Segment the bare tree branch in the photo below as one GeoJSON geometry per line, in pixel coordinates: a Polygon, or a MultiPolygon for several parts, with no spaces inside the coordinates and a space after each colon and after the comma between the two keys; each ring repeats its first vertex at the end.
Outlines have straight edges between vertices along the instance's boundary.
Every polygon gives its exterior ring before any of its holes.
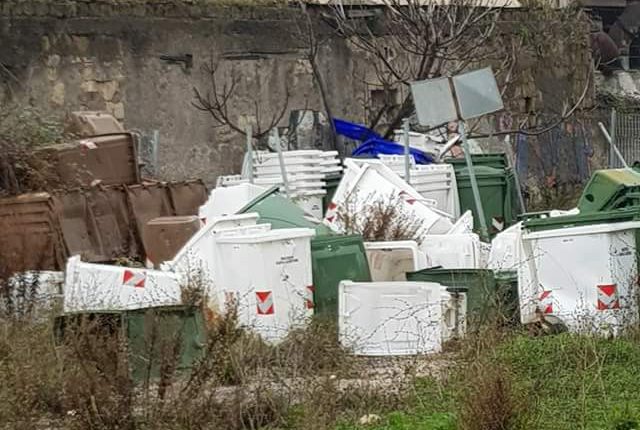
{"type": "MultiPolygon", "coordinates": [[[[209,113],[214,122],[214,126],[225,126],[242,135],[246,135],[246,130],[238,122],[234,120],[229,110],[229,106],[236,95],[237,88],[240,81],[239,75],[233,74],[225,79],[220,70],[220,63],[212,57],[208,63],[202,66],[202,71],[208,78],[209,88],[204,92],[196,87],[193,88],[195,101],[191,104],[198,110],[209,113]]],[[[253,115],[256,119],[256,125],[252,129],[252,136],[257,139],[264,137],[283,120],[289,106],[290,94],[288,86],[286,86],[282,106],[274,110],[273,115],[264,123],[261,115],[262,109],[261,103],[257,97],[253,99],[254,109],[253,115]]]]}

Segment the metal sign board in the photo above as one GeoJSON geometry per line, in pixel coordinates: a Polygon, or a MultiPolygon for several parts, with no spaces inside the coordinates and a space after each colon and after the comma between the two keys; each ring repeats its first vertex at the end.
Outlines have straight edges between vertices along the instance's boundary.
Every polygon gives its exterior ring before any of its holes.
{"type": "Polygon", "coordinates": [[[421,126],[435,127],[458,119],[455,103],[448,77],[439,78],[421,81],[411,83],[411,90],[418,120],[421,126]]]}
{"type": "Polygon", "coordinates": [[[478,117],[498,111],[502,110],[504,107],[501,95],[494,75],[491,68],[484,68],[452,77],[458,103],[461,118],[465,120],[478,117]]]}

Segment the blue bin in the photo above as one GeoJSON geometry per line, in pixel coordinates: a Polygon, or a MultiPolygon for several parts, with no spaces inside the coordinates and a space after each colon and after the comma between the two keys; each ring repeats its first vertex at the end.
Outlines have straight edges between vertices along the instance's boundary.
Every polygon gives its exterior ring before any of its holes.
{"type": "Polygon", "coordinates": [[[350,139],[357,140],[363,142],[367,141],[371,139],[382,139],[382,137],[374,131],[364,126],[339,119],[334,118],[333,121],[335,129],[337,134],[344,136],[350,139]]]}
{"type": "MultiPolygon", "coordinates": [[[[405,149],[403,145],[385,140],[381,138],[375,138],[366,141],[352,152],[352,156],[356,157],[359,156],[365,156],[371,158],[377,158],[379,154],[400,155],[404,155],[405,149]]],[[[417,164],[432,164],[434,161],[432,157],[424,152],[414,148],[410,148],[410,153],[414,158],[417,164]]]]}

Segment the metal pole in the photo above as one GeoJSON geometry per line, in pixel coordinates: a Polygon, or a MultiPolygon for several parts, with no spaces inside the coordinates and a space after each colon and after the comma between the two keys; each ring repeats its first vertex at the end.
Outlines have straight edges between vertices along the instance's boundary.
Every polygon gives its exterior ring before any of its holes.
{"type": "Polygon", "coordinates": [[[274,128],[272,134],[277,153],[278,153],[279,162],[281,171],[282,179],[284,185],[286,196],[289,197],[290,193],[289,186],[286,173],[286,169],[284,161],[284,157],[282,151],[280,139],[277,128],[274,128]]]}
{"type": "Polygon", "coordinates": [[[616,135],[617,113],[615,108],[612,108],[611,112],[610,123],[610,142],[611,146],[609,158],[609,167],[616,167],[613,163],[615,150],[616,146],[616,135]]]}
{"type": "Polygon", "coordinates": [[[513,171],[514,176],[514,180],[519,203],[522,213],[526,212],[525,202],[523,197],[521,187],[518,173],[515,167],[515,155],[511,145],[510,139],[510,135],[506,135],[504,142],[506,147],[508,163],[508,167],[513,171]]]}
{"type": "Polygon", "coordinates": [[[475,206],[480,222],[480,235],[484,240],[489,240],[488,230],[479,190],[472,162],[470,150],[466,136],[465,125],[463,121],[459,121],[459,129],[463,146],[466,163],[468,170],[474,198],[475,202],[475,206]]]}
{"type": "Polygon", "coordinates": [[[615,145],[611,136],[602,122],[599,122],[598,125],[600,129],[606,140],[607,140],[611,147],[611,151],[618,157],[622,164],[625,168],[629,168],[629,167],[624,158],[618,149],[616,145],[615,145]]]}
{"type": "Polygon", "coordinates": [[[405,175],[405,181],[410,184],[410,156],[409,133],[409,118],[404,118],[403,121],[403,127],[404,149],[405,175]]]}
{"type": "Polygon", "coordinates": [[[253,157],[252,134],[252,125],[247,123],[246,132],[246,140],[247,150],[248,162],[249,178],[249,182],[253,184],[254,180],[253,163],[253,157]]]}

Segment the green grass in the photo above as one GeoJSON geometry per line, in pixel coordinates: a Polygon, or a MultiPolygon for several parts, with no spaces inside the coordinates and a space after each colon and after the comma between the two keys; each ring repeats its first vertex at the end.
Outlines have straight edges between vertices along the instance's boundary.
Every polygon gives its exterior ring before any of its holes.
{"type": "MultiPolygon", "coordinates": [[[[573,429],[599,430],[603,429],[620,430],[640,429],[640,343],[631,339],[606,339],[564,334],[537,338],[520,335],[513,337],[476,358],[486,372],[503,369],[510,378],[510,395],[514,400],[517,416],[511,428],[518,429],[554,430],[573,429]]],[[[465,427],[461,421],[465,402],[476,401],[469,396],[470,385],[480,381],[477,368],[463,364],[444,384],[428,379],[421,379],[416,382],[413,393],[408,393],[406,407],[401,411],[381,413],[381,420],[374,424],[363,426],[356,422],[339,424],[335,430],[451,430],[465,427]]],[[[473,395],[485,395],[481,389],[473,395]]]]}

